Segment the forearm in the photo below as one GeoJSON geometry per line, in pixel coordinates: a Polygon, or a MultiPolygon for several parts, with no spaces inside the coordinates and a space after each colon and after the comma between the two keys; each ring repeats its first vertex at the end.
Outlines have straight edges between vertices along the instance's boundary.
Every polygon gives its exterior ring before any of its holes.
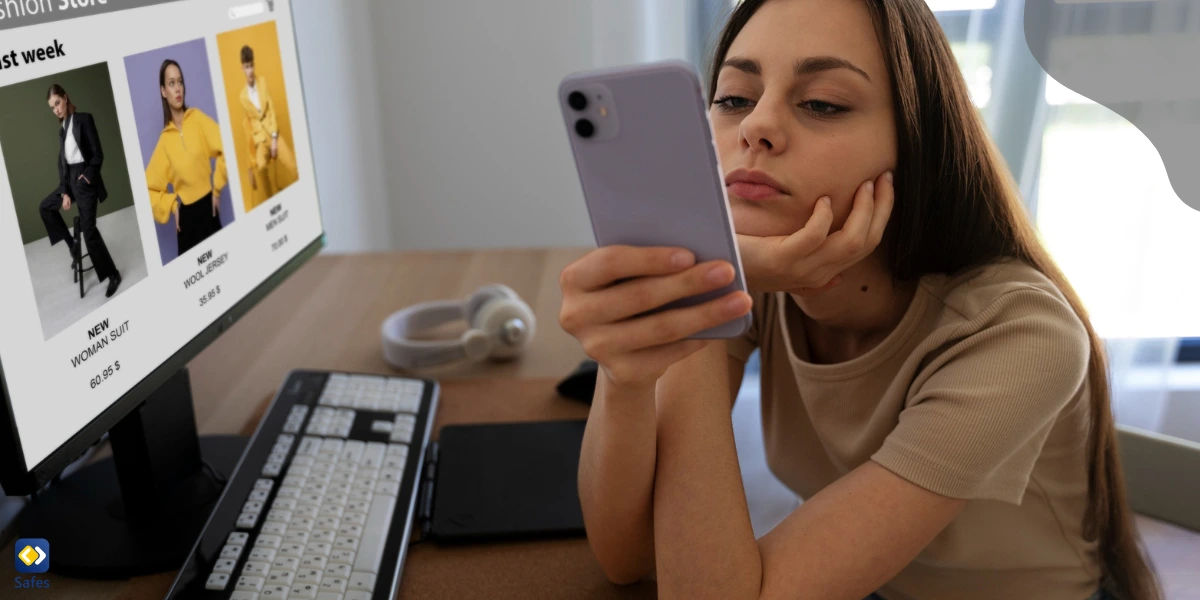
{"type": "Polygon", "coordinates": [[[616,583],[631,583],[649,575],[654,569],[653,494],[656,448],[654,388],[623,391],[610,389],[603,374],[597,380],[597,385],[584,436],[579,467],[579,492],[589,543],[607,576],[616,583]]]}
{"type": "Polygon", "coordinates": [[[659,382],[658,447],[654,500],[654,528],[657,577],[661,598],[721,597],[734,599],[758,597],[761,584],[762,562],[749,517],[736,453],[727,385],[697,386],[694,381],[714,381],[708,373],[725,365],[724,346],[717,344],[674,366],[659,382]]]}

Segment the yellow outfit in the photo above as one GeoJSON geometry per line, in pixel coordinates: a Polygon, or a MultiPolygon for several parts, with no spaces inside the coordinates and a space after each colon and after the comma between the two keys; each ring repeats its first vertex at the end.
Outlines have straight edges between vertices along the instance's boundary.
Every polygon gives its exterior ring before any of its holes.
{"type": "Polygon", "coordinates": [[[249,210],[260,204],[291,184],[297,179],[295,158],[288,143],[280,134],[274,104],[266,79],[260,75],[255,76],[255,87],[259,102],[257,107],[251,99],[249,88],[244,88],[240,96],[240,102],[244,112],[243,128],[247,135],[247,141],[252,163],[256,189],[250,189],[246,195],[246,209],[249,210]],[[273,136],[277,144],[276,159],[271,159],[270,152],[273,136]]]}
{"type": "Polygon", "coordinates": [[[214,120],[196,108],[189,108],[184,112],[182,132],[173,120],[164,127],[146,170],[146,174],[154,219],[161,224],[166,224],[171,217],[176,197],[185,205],[190,205],[210,194],[218,197],[227,183],[226,165],[218,125],[214,120]],[[216,159],[215,169],[210,163],[210,159],[216,159]],[[169,184],[174,190],[168,190],[169,184]]]}

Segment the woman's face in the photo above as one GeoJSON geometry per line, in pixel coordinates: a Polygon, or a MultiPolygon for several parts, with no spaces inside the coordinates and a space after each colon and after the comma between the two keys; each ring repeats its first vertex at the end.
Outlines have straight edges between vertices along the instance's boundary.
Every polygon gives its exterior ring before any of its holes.
{"type": "Polygon", "coordinates": [[[60,121],[66,117],[68,103],[64,97],[57,95],[51,95],[48,101],[48,103],[54,114],[60,121]]]}
{"type": "Polygon", "coordinates": [[[165,71],[164,76],[164,85],[161,89],[162,96],[168,103],[171,108],[177,110],[182,110],[184,103],[184,85],[182,73],[178,67],[174,65],[169,65],[165,71]]]}
{"type": "Polygon", "coordinates": [[[759,236],[789,235],[803,227],[811,215],[815,202],[827,194],[832,200],[834,217],[833,230],[840,229],[851,209],[853,196],[859,185],[895,167],[897,145],[889,75],[870,14],[863,0],[770,0],[753,15],[731,45],[720,72],[711,112],[716,141],[725,175],[737,233],[759,236]],[[736,183],[746,174],[768,176],[774,184],[736,183]]]}

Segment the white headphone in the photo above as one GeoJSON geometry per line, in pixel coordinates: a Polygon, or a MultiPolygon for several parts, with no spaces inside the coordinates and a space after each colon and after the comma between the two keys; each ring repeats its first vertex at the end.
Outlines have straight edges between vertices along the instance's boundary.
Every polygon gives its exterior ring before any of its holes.
{"type": "Polygon", "coordinates": [[[394,313],[385,320],[382,326],[382,343],[385,360],[394,367],[408,369],[433,366],[466,358],[472,361],[480,361],[486,358],[505,359],[516,357],[531,344],[536,328],[536,320],[532,310],[511,288],[497,283],[482,287],[463,301],[436,301],[417,304],[394,313]],[[420,331],[465,318],[470,328],[456,340],[413,340],[408,337],[420,331]]]}

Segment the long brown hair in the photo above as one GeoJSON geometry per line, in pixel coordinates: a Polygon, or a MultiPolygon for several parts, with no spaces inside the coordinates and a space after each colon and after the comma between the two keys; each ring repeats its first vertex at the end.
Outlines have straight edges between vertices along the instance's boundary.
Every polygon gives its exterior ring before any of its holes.
{"type": "MultiPolygon", "coordinates": [[[[1023,205],[1017,187],[974,106],[944,31],[923,0],[866,0],[890,74],[897,126],[898,162],[895,170],[896,202],[883,244],[890,272],[895,281],[909,281],[931,273],[954,274],[1007,257],[1024,260],[1056,284],[1088,331],[1091,349],[1088,375],[1091,420],[1087,446],[1089,498],[1083,525],[1084,536],[1098,542],[1104,588],[1122,600],[1159,600],[1163,596],[1153,571],[1139,547],[1118,455],[1104,349],[1078,296],[1040,242],[1023,205]]],[[[714,97],[720,68],[735,37],[766,0],[743,0],[734,10],[720,36],[711,61],[709,97],[714,97]]]]}
{"type": "MultiPolygon", "coordinates": [[[[49,101],[51,97],[56,96],[61,97],[67,106],[66,116],[68,117],[76,112],[76,108],[69,98],[69,96],[63,87],[57,83],[53,83],[48,90],[46,100],[49,101]]],[[[60,124],[63,120],[65,119],[60,119],[60,124]]]]}
{"type": "MultiPolygon", "coordinates": [[[[165,87],[165,75],[168,67],[174,66],[180,71],[180,82],[184,87],[184,102],[182,108],[185,112],[187,110],[186,99],[186,90],[185,79],[183,75],[181,66],[174,59],[165,59],[160,67],[159,79],[160,85],[160,89],[165,87]]],[[[165,97],[161,97],[164,124],[162,125],[165,129],[172,119],[172,114],[170,105],[165,97]]]]}

